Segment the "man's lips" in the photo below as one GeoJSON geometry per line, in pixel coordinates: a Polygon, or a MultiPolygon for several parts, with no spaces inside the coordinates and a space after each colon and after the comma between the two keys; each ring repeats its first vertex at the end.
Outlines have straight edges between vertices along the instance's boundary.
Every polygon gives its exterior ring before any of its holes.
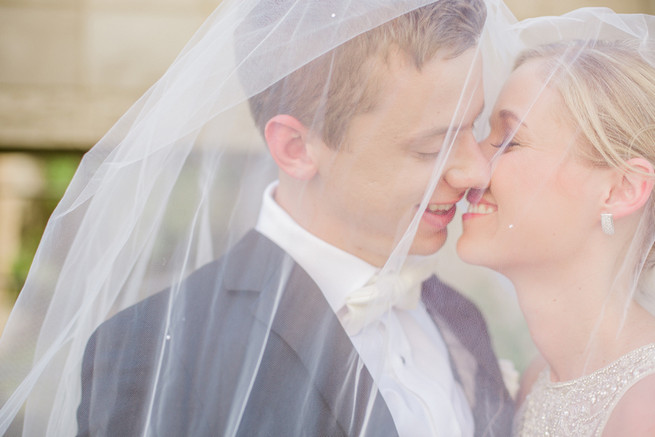
{"type": "Polygon", "coordinates": [[[427,205],[426,211],[432,213],[444,214],[450,211],[455,205],[455,203],[443,204],[439,204],[431,203],[427,205]]]}
{"type": "Polygon", "coordinates": [[[456,203],[429,203],[423,214],[423,221],[435,228],[442,229],[446,228],[449,223],[451,222],[455,215],[456,211],[456,203]]]}

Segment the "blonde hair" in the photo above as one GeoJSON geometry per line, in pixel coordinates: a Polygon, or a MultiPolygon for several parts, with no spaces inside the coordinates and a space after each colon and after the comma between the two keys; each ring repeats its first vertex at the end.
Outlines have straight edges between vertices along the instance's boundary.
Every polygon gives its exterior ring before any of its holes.
{"type": "Polygon", "coordinates": [[[331,147],[339,147],[351,118],[374,107],[381,87],[382,77],[380,61],[385,61],[392,52],[399,51],[407,56],[418,69],[443,49],[447,58],[455,57],[476,45],[486,18],[486,9],[482,0],[441,0],[414,10],[356,37],[300,68],[260,93],[250,98],[249,103],[255,121],[262,134],[267,121],[277,114],[290,114],[318,134],[331,147]]]}
{"type": "Polygon", "coordinates": [[[655,67],[647,62],[638,51],[639,47],[627,41],[600,41],[586,42],[577,41],[567,44],[562,43],[548,45],[524,52],[517,60],[515,69],[532,59],[544,60],[542,71],[545,80],[549,77],[549,85],[560,93],[567,108],[570,121],[580,130],[587,142],[593,149],[588,158],[597,165],[609,165],[629,171],[626,161],[634,157],[644,157],[655,165],[655,67]]]}
{"type": "MultiPolygon", "coordinates": [[[[579,41],[546,45],[523,53],[517,60],[515,69],[533,59],[543,61],[541,73],[544,79],[549,81],[549,86],[559,92],[568,111],[565,116],[580,131],[587,146],[577,150],[594,165],[615,167],[627,172],[634,171],[625,161],[635,157],[643,157],[655,166],[655,67],[644,58],[649,49],[633,41],[616,41],[579,41]]],[[[650,212],[646,217],[644,232],[648,235],[655,233],[655,203],[652,192],[648,205],[650,212]]],[[[655,247],[644,247],[645,259],[648,268],[652,268],[655,263],[655,247]]]]}

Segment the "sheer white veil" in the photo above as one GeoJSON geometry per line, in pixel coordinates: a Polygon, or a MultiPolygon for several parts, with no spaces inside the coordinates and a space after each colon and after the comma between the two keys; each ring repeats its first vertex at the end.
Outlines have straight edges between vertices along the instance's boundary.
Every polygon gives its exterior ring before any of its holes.
{"type": "MultiPolygon", "coordinates": [[[[225,0],[203,25],[158,82],[153,85],[84,158],[67,191],[49,221],[28,278],[6,326],[0,344],[1,395],[0,432],[28,435],[74,435],[78,428],[78,416],[102,403],[127,416],[133,406],[111,381],[125,362],[150,369],[144,373],[137,369],[121,381],[135,389],[126,395],[139,397],[138,427],[146,435],[202,435],[218,420],[222,435],[248,434],[248,428],[240,424],[251,390],[256,390],[260,366],[273,324],[285,314],[280,290],[255,309],[259,321],[230,353],[240,356],[237,364],[217,359],[217,367],[206,373],[200,357],[216,352],[215,341],[228,341],[239,328],[239,308],[221,307],[221,300],[231,296],[214,291],[199,323],[184,323],[192,305],[199,304],[186,297],[196,290],[187,277],[200,268],[221,258],[211,275],[210,285],[222,284],[237,267],[229,262],[244,255],[229,251],[255,226],[265,186],[276,178],[277,169],[249,112],[248,99],[305,65],[351,39],[409,11],[436,2],[424,0],[301,2],[297,1],[225,0]],[[152,318],[131,317],[121,311],[147,298],[156,305],[152,318]],[[207,386],[226,388],[210,396],[221,398],[220,411],[211,408],[216,399],[185,396],[207,386]],[[106,321],[123,332],[112,338],[90,337],[106,321]],[[83,373],[84,350],[88,356],[107,355],[104,362],[83,373]],[[185,415],[185,420],[167,428],[171,411],[185,415]],[[194,368],[175,354],[198,354],[194,368]],[[143,334],[135,351],[131,339],[143,334]],[[185,349],[191,337],[198,348],[185,349]],[[81,402],[83,384],[89,398],[81,402]]],[[[308,334],[300,323],[292,335],[309,335],[310,382],[297,390],[298,415],[288,427],[302,434],[307,411],[315,408],[305,391],[318,380],[335,347],[320,335],[333,328],[330,321],[316,314],[317,334],[308,334]]],[[[506,72],[508,56],[492,50],[513,18],[501,2],[487,1],[487,20],[476,56],[483,58],[488,72],[493,75],[493,64],[506,72]]],[[[377,391],[374,387],[360,387],[352,393],[340,388],[344,383],[333,386],[341,409],[352,408],[358,398],[366,399],[362,422],[375,423],[371,408],[377,391]]],[[[398,232],[394,254],[389,253],[384,269],[395,272],[404,262],[420,218],[418,214],[413,222],[398,232]]],[[[268,285],[283,284],[295,272],[292,259],[278,264],[256,266],[268,285]]],[[[421,209],[425,209],[458,130],[455,120],[424,194],[421,209]]],[[[354,379],[363,365],[352,356],[350,362],[338,363],[350,369],[354,379]]],[[[324,114],[318,109],[307,123],[309,127],[322,125],[324,114]]],[[[316,89],[329,93],[329,74],[317,79],[316,89]]],[[[258,432],[266,432],[269,419],[263,410],[258,432]]],[[[279,368],[280,380],[299,369],[279,368]]],[[[497,79],[484,89],[492,97],[497,79]]],[[[237,280],[248,282],[253,275],[244,272],[237,280]]],[[[272,402],[292,402],[282,398],[272,402]]]]}
{"type": "MultiPolygon", "coordinates": [[[[263,435],[282,421],[291,435],[310,435],[317,429],[331,430],[330,424],[306,422],[325,403],[347,419],[344,435],[382,435],[388,422],[377,414],[377,388],[363,377],[363,362],[331,334],[340,325],[332,312],[322,314],[319,300],[301,292],[285,292],[285,284],[293,280],[311,286],[311,281],[280,248],[251,239],[266,188],[277,178],[277,167],[250,112],[249,99],[360,35],[413,10],[446,0],[341,0],[319,1],[263,0],[223,0],[162,77],[85,156],[63,199],[50,219],[28,277],[0,340],[0,432],[42,436],[75,435],[81,422],[113,423],[136,418],[127,429],[145,435],[263,435]],[[277,341],[271,333],[281,331],[303,347],[302,367],[275,367],[269,360],[268,346],[277,341]],[[297,378],[301,373],[304,381],[290,397],[274,397],[273,383],[297,378]],[[295,417],[270,417],[267,406],[283,405],[298,413],[295,417]],[[306,315],[297,321],[288,303],[301,302],[306,315]],[[314,386],[326,387],[324,400],[313,396],[314,386]],[[254,291],[263,287],[274,291],[257,300],[254,291]],[[256,264],[247,272],[238,272],[244,260],[256,264]],[[272,394],[254,399],[253,392],[272,394]],[[233,289],[245,290],[238,299],[233,289]]],[[[486,22],[474,50],[483,67],[485,108],[475,126],[476,137],[482,141],[490,131],[487,120],[498,94],[520,51],[540,44],[566,40],[629,39],[637,42],[642,57],[653,66],[652,17],[616,14],[606,9],[585,9],[560,17],[546,17],[518,23],[500,0],[486,0],[486,22]]],[[[468,127],[454,115],[415,211],[424,212],[451,156],[459,133],[468,127]]],[[[409,256],[422,214],[412,211],[413,218],[400,224],[380,273],[398,272],[409,256]]],[[[640,251],[654,243],[652,209],[647,209],[633,245],[639,255],[621,258],[640,272],[644,261],[640,251]]],[[[322,131],[329,115],[320,104],[302,121],[312,130],[322,131]]],[[[315,94],[330,100],[331,72],[316,74],[315,94]]],[[[645,283],[644,301],[653,296],[652,284],[645,283]]],[[[458,109],[471,103],[461,97],[458,109]]],[[[282,354],[296,353],[279,345],[282,354]]],[[[282,88],[282,96],[295,90],[282,88]]]]}

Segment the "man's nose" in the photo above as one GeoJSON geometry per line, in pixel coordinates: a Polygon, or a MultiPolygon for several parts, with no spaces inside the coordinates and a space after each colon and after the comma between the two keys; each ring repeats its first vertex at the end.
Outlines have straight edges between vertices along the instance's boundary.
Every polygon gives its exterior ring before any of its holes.
{"type": "Polygon", "coordinates": [[[445,181],[451,186],[458,189],[480,188],[484,188],[488,185],[490,178],[490,163],[487,158],[483,153],[481,148],[471,132],[465,138],[461,138],[455,145],[449,160],[446,165],[446,170],[444,174],[445,181]]]}

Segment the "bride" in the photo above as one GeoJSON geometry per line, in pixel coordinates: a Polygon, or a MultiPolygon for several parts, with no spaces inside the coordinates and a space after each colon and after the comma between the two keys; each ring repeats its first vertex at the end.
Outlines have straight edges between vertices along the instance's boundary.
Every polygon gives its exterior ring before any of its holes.
{"type": "Polygon", "coordinates": [[[653,284],[646,284],[646,275],[653,263],[652,247],[655,232],[653,191],[655,172],[655,67],[644,58],[649,45],[616,40],[554,43],[523,52],[501,93],[490,118],[491,133],[481,146],[488,152],[495,167],[488,188],[468,193],[471,206],[463,218],[463,234],[457,244],[458,253],[466,262],[489,267],[508,277],[514,285],[532,337],[544,360],[536,361],[524,376],[522,391],[527,395],[517,414],[514,427],[517,435],[643,436],[655,434],[655,317],[634,299],[654,293],[653,284]]]}

